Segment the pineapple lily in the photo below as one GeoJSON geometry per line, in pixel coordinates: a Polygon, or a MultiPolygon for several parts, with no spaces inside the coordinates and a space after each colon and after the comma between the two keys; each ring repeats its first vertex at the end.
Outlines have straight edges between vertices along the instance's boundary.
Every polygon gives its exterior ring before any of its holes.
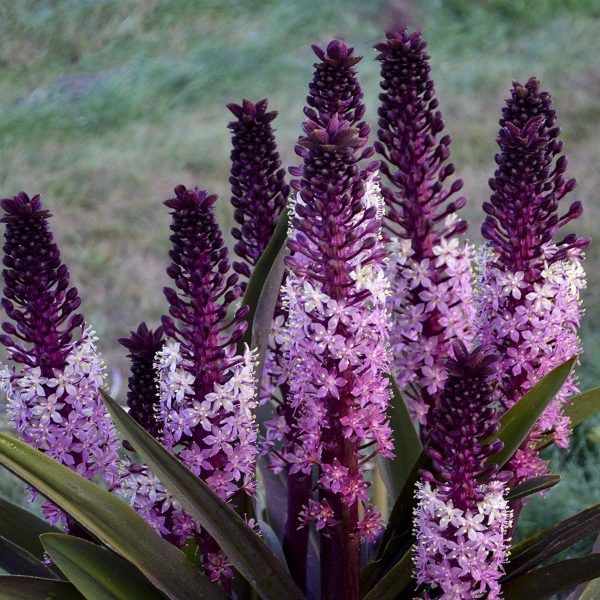
{"type": "Polygon", "coordinates": [[[536,79],[514,84],[502,113],[491,199],[483,204],[485,244],[477,251],[463,238],[467,223],[456,215],[465,204],[452,162],[422,34],[399,30],[375,46],[382,73],[377,140],[371,140],[356,51],[339,39],[313,49],[316,60],[296,150],[302,164],[292,167],[288,185],[265,100],[232,104],[231,200],[235,213],[233,266],[215,215],[218,198],[204,190],[178,185],[169,201],[171,230],[165,316],[154,330],[137,314],[138,328],[119,340],[132,362],[124,408],[108,394],[105,366],[96,350],[95,335],[79,311],[81,301],[49,228],[49,214],[38,197],[22,193],[2,201],[4,233],[3,344],[9,356],[0,381],[14,437],[0,434],[0,461],[44,498],[41,518],[1,498],[0,598],[231,600],[396,600],[544,599],[600,576],[600,554],[546,562],[600,529],[600,503],[516,545],[511,538],[529,497],[560,482],[539,453],[551,443],[566,451],[571,429],[600,410],[599,390],[579,391],[573,368],[581,351],[577,335],[585,276],[580,262],[589,240],[572,232],[558,239],[558,230],[582,215],[580,202],[558,211],[572,189],[551,99],[536,79]]]}

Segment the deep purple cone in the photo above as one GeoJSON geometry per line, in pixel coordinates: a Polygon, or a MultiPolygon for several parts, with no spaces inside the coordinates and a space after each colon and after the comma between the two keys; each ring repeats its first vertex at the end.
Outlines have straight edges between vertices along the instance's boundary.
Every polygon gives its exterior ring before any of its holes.
{"type": "Polygon", "coordinates": [[[162,328],[158,328],[154,331],[148,328],[145,322],[141,322],[136,331],[131,331],[129,337],[118,339],[119,343],[129,350],[128,356],[131,361],[131,374],[128,381],[127,403],[129,407],[129,414],[153,436],[157,437],[159,433],[159,428],[156,418],[156,413],[160,402],[158,393],[154,363],[156,353],[161,349],[164,343],[162,328]]]}
{"type": "MultiPolygon", "coordinates": [[[[237,240],[234,249],[243,262],[233,262],[235,271],[246,277],[250,276],[252,269],[268,244],[287,199],[290,189],[285,180],[285,169],[281,167],[281,162],[277,148],[271,123],[278,116],[276,111],[267,112],[267,100],[263,99],[255,104],[247,100],[243,100],[242,105],[228,104],[228,108],[238,119],[229,123],[228,127],[232,131],[231,174],[230,181],[232,192],[231,202],[235,209],[234,214],[235,221],[241,226],[232,228],[232,235],[237,240]]],[[[240,287],[246,287],[244,281],[240,287]]]]}

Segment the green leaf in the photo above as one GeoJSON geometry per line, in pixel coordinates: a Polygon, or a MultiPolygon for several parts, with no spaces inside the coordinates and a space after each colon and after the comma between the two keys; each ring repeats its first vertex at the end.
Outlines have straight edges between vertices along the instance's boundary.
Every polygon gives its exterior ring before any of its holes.
{"type": "Polygon", "coordinates": [[[509,582],[502,585],[504,600],[542,600],[553,597],[560,592],[571,589],[583,582],[600,577],[600,554],[593,554],[585,557],[566,560],[528,572],[509,582]]]}
{"type": "Polygon", "coordinates": [[[566,416],[570,418],[572,426],[574,427],[582,423],[586,420],[600,411],[600,387],[597,387],[580,393],[570,397],[569,403],[564,405],[563,409],[566,416]]]}
{"type": "Polygon", "coordinates": [[[502,581],[507,582],[511,580],[542,563],[578,542],[600,531],[600,504],[597,504],[559,523],[528,538],[512,547],[510,560],[506,568],[506,574],[502,581]]]}
{"type": "Polygon", "coordinates": [[[284,473],[275,474],[268,466],[267,462],[264,457],[258,458],[257,471],[257,479],[259,484],[258,488],[265,493],[259,493],[257,500],[257,509],[259,517],[267,521],[277,535],[279,539],[283,539],[287,509],[287,498],[288,494],[287,487],[288,483],[287,478],[284,473]]]}
{"type": "Polygon", "coordinates": [[[567,380],[578,358],[575,356],[555,368],[530,389],[523,397],[500,418],[501,428],[497,436],[505,443],[502,450],[488,459],[488,464],[496,463],[501,467],[510,459],[525,439],[541,414],[567,380]]]}
{"type": "MultiPolygon", "coordinates": [[[[563,411],[565,415],[569,417],[573,428],[577,426],[596,414],[600,411],[600,386],[575,395],[569,397],[569,403],[563,405],[563,411]]],[[[538,444],[539,448],[545,447],[553,441],[552,435],[547,435],[538,444]]]]}
{"type": "Polygon", "coordinates": [[[106,404],[117,427],[135,449],[155,475],[182,505],[185,509],[215,540],[236,568],[253,586],[265,600],[301,600],[303,596],[284,567],[255,532],[251,530],[229,505],[211,490],[209,486],[190,471],[174,456],[164,448],[140,426],[113,400],[107,394],[103,393],[106,404]]]}
{"type": "Polygon", "coordinates": [[[364,567],[361,572],[361,590],[363,594],[367,593],[405,554],[412,547],[414,540],[412,533],[412,516],[415,503],[415,485],[419,478],[419,471],[428,466],[429,462],[424,452],[421,452],[412,468],[403,488],[394,505],[385,531],[380,542],[375,560],[364,567]]]}
{"type": "Polygon", "coordinates": [[[556,474],[549,474],[542,476],[536,477],[526,481],[510,490],[507,496],[508,502],[513,502],[517,500],[539,492],[554,486],[560,482],[560,475],[556,474]]]}
{"type": "Polygon", "coordinates": [[[258,518],[258,524],[265,542],[273,553],[286,568],[287,571],[287,565],[282,546],[280,541],[273,529],[268,523],[258,518]]]}
{"type": "Polygon", "coordinates": [[[25,509],[1,497],[0,498],[0,531],[0,536],[4,537],[27,551],[39,560],[43,560],[44,556],[44,549],[39,538],[40,535],[46,533],[59,533],[60,530],[50,525],[36,515],[25,509]]]}
{"type": "Polygon", "coordinates": [[[41,540],[47,552],[77,589],[89,600],[131,600],[135,599],[152,600],[165,600],[164,596],[130,563],[115,553],[89,541],[68,535],[51,533],[42,535],[41,540]]]}
{"type": "Polygon", "coordinates": [[[0,576],[0,600],[86,600],[71,583],[57,580],[22,576],[0,576]]]}
{"type": "Polygon", "coordinates": [[[279,251],[265,281],[260,295],[258,301],[252,324],[252,333],[251,348],[258,348],[258,365],[256,371],[256,381],[261,382],[271,329],[274,314],[281,286],[285,271],[284,259],[286,247],[282,246],[279,251]]]}
{"type": "Polygon", "coordinates": [[[18,575],[56,579],[56,575],[45,565],[30,553],[24,549],[3,537],[0,536],[0,569],[11,575],[18,575]]]}
{"type": "Polygon", "coordinates": [[[188,561],[183,553],[161,537],[131,508],[122,500],[19,440],[0,434],[0,463],[24,480],[57,505],[106,545],[132,563],[158,588],[172,600],[211,599],[217,600],[225,598],[224,593],[204,576],[188,561]]]}
{"type": "MultiPolygon", "coordinates": [[[[412,572],[413,568],[412,555],[412,547],[403,556],[381,579],[364,597],[364,600],[399,600],[403,597],[402,593],[413,583],[412,572]]],[[[412,591],[409,596],[412,597],[412,591]]]]}
{"type": "Polygon", "coordinates": [[[287,208],[282,211],[272,236],[268,244],[254,268],[251,276],[248,282],[242,303],[248,305],[250,310],[247,320],[251,324],[240,347],[242,350],[244,342],[251,346],[253,336],[252,327],[262,291],[266,281],[280,251],[283,246],[287,236],[288,222],[288,213],[287,208]]]}
{"type": "Polygon", "coordinates": [[[422,450],[422,445],[418,434],[410,417],[405,401],[395,380],[392,375],[386,374],[390,382],[392,394],[392,403],[388,413],[393,434],[394,450],[396,457],[393,459],[379,458],[380,471],[390,498],[393,503],[401,492],[413,466],[418,458],[422,450]]]}

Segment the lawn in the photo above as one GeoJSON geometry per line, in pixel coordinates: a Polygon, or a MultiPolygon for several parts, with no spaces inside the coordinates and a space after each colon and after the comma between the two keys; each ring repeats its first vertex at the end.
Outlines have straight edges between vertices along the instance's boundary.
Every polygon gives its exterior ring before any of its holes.
{"type": "MultiPolygon", "coordinates": [[[[0,3],[0,195],[9,196],[22,189],[31,194],[40,192],[56,217],[53,224],[62,250],[82,295],[85,314],[100,334],[100,345],[117,383],[126,377],[125,351],[113,341],[144,319],[156,324],[165,306],[162,294],[168,242],[168,213],[162,204],[177,183],[205,187],[220,195],[218,214],[227,233],[232,223],[228,196],[229,114],[224,104],[246,97],[255,100],[266,96],[280,115],[276,122],[281,152],[287,165],[297,162],[293,151],[313,61],[309,45],[339,36],[355,45],[366,58],[359,66],[372,125],[376,125],[378,69],[371,46],[388,30],[405,23],[423,30],[429,42],[438,94],[454,144],[453,155],[470,203],[465,211],[472,224],[470,238],[479,242],[480,204],[489,194],[486,182],[493,172],[498,112],[512,80],[536,74],[554,95],[572,174],[580,181],[575,195],[585,202],[587,216],[576,225],[582,234],[592,235],[600,225],[599,187],[600,126],[600,0],[488,0],[472,1],[295,0],[19,0],[0,3]]],[[[552,459],[563,464],[564,481],[559,488],[536,500],[524,514],[520,532],[552,522],[600,499],[599,438],[593,423],[575,436],[573,453],[567,460],[557,455],[552,459]]],[[[588,312],[582,334],[586,351],[580,371],[583,389],[599,381],[600,321],[598,244],[588,252],[589,288],[585,297],[588,312]]]]}

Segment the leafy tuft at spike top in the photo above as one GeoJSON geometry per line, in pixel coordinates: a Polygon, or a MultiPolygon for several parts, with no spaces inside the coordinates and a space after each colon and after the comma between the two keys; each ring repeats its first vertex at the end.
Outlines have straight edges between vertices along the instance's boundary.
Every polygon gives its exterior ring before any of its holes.
{"type": "Polygon", "coordinates": [[[582,215],[581,202],[559,209],[576,182],[568,178],[552,101],[536,79],[514,84],[502,112],[491,199],[483,204],[485,243],[477,255],[462,238],[467,224],[456,215],[465,204],[452,162],[422,34],[402,29],[375,46],[381,71],[378,141],[372,149],[354,48],[339,39],[313,48],[316,58],[296,151],[302,163],[289,169],[295,180],[287,184],[266,100],[231,105],[233,238],[239,261],[232,266],[216,216],[217,196],[180,185],[165,203],[170,212],[169,286],[163,289],[168,310],[155,330],[143,322],[120,341],[131,362],[126,412],[106,395],[104,366],[49,227],[49,215],[38,196],[17,195],[0,201],[5,226],[2,342],[11,364],[1,370],[0,384],[8,399],[8,422],[26,444],[0,434],[0,461],[50,500],[41,505],[46,519],[89,541],[80,555],[81,539],[52,534],[53,544],[39,546],[39,519],[25,532],[26,511],[0,499],[4,512],[0,536],[0,596],[36,597],[117,595],[133,600],[146,600],[148,589],[177,600],[201,598],[241,600],[267,599],[351,600],[385,598],[432,600],[517,599],[540,600],[600,576],[598,554],[555,562],[556,555],[590,534],[600,534],[600,503],[514,546],[513,531],[529,496],[558,483],[539,451],[550,443],[566,450],[573,424],[600,411],[598,388],[580,394],[571,368],[582,348],[577,338],[585,276],[581,264],[588,239],[571,232],[560,239],[559,230],[582,215]],[[49,575],[44,548],[62,569],[61,543],[70,549],[66,580],[22,576],[24,568],[49,575]],[[123,532],[144,529],[140,514],[148,524],[141,545],[123,532]],[[169,561],[156,561],[156,548],[173,551],[169,561]],[[122,448],[101,395],[124,437],[122,448]],[[121,497],[117,502],[99,483],[121,497]]]}

